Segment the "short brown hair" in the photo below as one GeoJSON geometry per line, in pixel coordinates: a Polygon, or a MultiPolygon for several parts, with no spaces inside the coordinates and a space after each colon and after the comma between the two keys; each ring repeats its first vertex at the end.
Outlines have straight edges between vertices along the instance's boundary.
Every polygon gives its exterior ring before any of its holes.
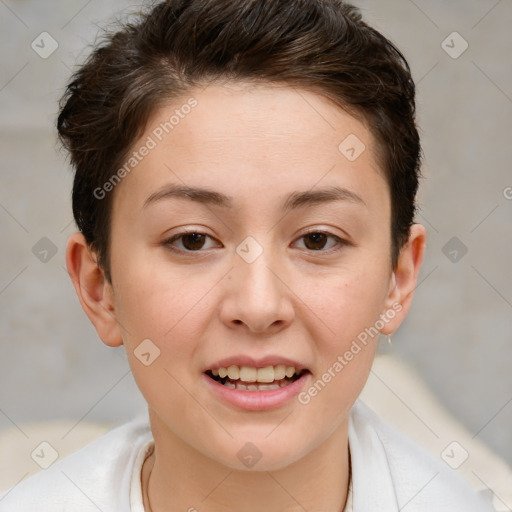
{"type": "Polygon", "coordinates": [[[391,201],[392,266],[396,267],[399,251],[407,239],[416,209],[415,198],[418,186],[421,149],[415,121],[415,88],[407,61],[396,47],[380,33],[365,23],[356,8],[338,0],[169,0],[158,4],[134,21],[107,35],[73,76],[62,99],[57,124],[60,138],[70,154],[75,173],[72,197],[74,218],[90,247],[96,251],[99,263],[110,281],[109,242],[112,193],[99,200],[93,192],[105,183],[122,164],[132,145],[143,132],[150,116],[162,103],[183,95],[194,87],[222,80],[289,84],[319,93],[367,124],[377,143],[377,156],[389,186],[391,201]]]}

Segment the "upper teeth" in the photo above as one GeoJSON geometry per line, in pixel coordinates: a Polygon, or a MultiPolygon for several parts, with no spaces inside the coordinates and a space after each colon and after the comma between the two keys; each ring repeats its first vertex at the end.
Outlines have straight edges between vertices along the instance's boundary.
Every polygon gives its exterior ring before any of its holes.
{"type": "Polygon", "coordinates": [[[274,381],[283,379],[286,377],[291,378],[295,373],[300,374],[302,370],[296,370],[296,368],[292,366],[288,367],[284,365],[270,366],[260,368],[232,365],[227,368],[223,367],[212,369],[211,372],[214,376],[218,376],[222,378],[228,377],[232,380],[240,380],[246,382],[256,382],[269,383],[274,381]]]}

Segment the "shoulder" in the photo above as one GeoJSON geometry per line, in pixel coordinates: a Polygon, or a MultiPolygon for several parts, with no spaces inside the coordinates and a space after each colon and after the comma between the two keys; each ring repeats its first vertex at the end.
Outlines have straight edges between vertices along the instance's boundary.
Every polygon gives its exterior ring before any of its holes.
{"type": "Polygon", "coordinates": [[[367,510],[376,503],[372,499],[385,499],[390,505],[386,508],[381,507],[380,510],[400,510],[406,506],[412,512],[429,512],[433,510],[437,512],[494,512],[492,505],[481,496],[475,493],[463,479],[441,459],[437,459],[382,420],[362,402],[358,400],[352,410],[349,429],[349,443],[352,461],[354,493],[354,510],[367,510]],[[360,507],[356,506],[359,499],[360,507]]]}
{"type": "Polygon", "coordinates": [[[147,418],[139,418],[112,430],[76,452],[55,463],[47,469],[43,470],[0,495],[0,512],[84,512],[101,510],[105,512],[130,510],[130,484],[133,467],[138,454],[152,439],[147,418]]]}

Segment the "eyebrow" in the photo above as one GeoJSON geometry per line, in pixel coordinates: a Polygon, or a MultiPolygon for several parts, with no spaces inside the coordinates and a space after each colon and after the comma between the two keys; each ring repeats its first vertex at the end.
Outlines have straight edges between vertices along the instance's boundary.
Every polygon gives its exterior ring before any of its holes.
{"type": "Polygon", "coordinates": [[[150,195],[144,202],[143,207],[144,208],[153,203],[166,199],[176,198],[181,199],[187,199],[204,204],[209,204],[228,208],[233,206],[233,199],[221,193],[207,189],[198,187],[192,187],[184,185],[170,185],[150,195]]]}
{"type": "MultiPolygon", "coordinates": [[[[144,202],[143,209],[151,204],[173,198],[186,199],[203,204],[208,204],[226,208],[232,208],[235,200],[231,197],[219,192],[204,188],[173,184],[151,194],[144,202]]],[[[285,212],[303,207],[310,206],[335,201],[348,201],[357,204],[366,205],[362,198],[355,193],[345,188],[334,186],[323,188],[324,189],[292,192],[284,201],[281,208],[285,212]]]]}
{"type": "Polygon", "coordinates": [[[366,206],[366,205],[362,198],[354,192],[348,189],[335,186],[322,189],[291,193],[286,199],[283,205],[283,210],[288,211],[306,206],[310,206],[323,203],[337,201],[346,201],[366,206]]]}

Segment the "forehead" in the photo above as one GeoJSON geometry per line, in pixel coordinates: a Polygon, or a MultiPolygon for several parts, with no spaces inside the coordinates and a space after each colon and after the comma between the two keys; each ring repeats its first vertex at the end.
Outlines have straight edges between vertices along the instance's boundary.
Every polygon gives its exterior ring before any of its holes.
{"type": "Polygon", "coordinates": [[[248,198],[257,192],[271,198],[282,191],[298,188],[310,189],[318,185],[340,185],[368,195],[382,190],[383,178],[375,160],[373,136],[361,122],[319,94],[285,85],[237,84],[213,84],[203,89],[195,89],[157,110],[148,122],[145,132],[130,150],[141,154],[143,146],[149,147],[135,164],[116,191],[117,202],[130,193],[130,203],[141,207],[149,195],[165,184],[200,185],[215,189],[223,188],[229,196],[248,198]]]}

